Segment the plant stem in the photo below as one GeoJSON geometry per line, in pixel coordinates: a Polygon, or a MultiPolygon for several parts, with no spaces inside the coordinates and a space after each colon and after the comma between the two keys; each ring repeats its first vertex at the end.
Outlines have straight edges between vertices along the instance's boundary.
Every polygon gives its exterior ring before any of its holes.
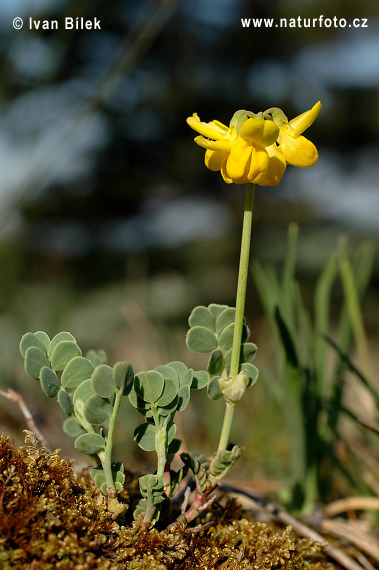
{"type": "MultiPolygon", "coordinates": [[[[247,185],[245,203],[242,234],[238,280],[237,288],[235,321],[230,372],[230,377],[235,378],[239,372],[239,366],[244,315],[249,264],[253,206],[254,192],[255,186],[249,182],[247,185]]],[[[235,404],[226,403],[226,407],[221,435],[218,450],[223,450],[227,448],[229,437],[234,411],[235,404]]]]}
{"type": "Polygon", "coordinates": [[[103,456],[101,459],[102,465],[106,479],[108,490],[108,497],[110,500],[115,499],[117,495],[114,482],[113,477],[111,466],[112,458],[112,451],[115,427],[116,422],[123,394],[123,388],[116,393],[114,402],[108,430],[106,447],[103,456]]]}

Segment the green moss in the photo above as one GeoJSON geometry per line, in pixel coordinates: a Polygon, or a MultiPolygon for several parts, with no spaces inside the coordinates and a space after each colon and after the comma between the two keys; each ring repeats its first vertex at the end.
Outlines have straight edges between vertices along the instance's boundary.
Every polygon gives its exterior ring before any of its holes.
{"type": "MultiPolygon", "coordinates": [[[[204,515],[208,523],[198,532],[183,525],[166,530],[143,530],[138,523],[131,520],[131,507],[123,520],[115,522],[106,508],[106,501],[86,472],[77,477],[73,475],[71,463],[61,458],[57,451],[51,454],[30,442],[16,451],[9,438],[0,436],[0,567],[4,570],[25,569],[51,570],[88,570],[95,569],[114,570],[229,569],[286,569],[306,568],[317,570],[338,567],[328,564],[320,552],[320,547],[308,540],[297,538],[289,529],[281,530],[262,523],[252,522],[244,518],[240,506],[232,499],[222,506],[219,502],[211,512],[204,515]]],[[[126,473],[126,483],[120,499],[129,506],[138,495],[138,480],[130,473],[126,473]]]]}

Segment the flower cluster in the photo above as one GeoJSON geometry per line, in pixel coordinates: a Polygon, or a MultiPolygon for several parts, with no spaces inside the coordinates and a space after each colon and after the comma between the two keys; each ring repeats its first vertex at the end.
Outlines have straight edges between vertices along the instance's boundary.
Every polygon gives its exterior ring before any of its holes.
{"type": "Polygon", "coordinates": [[[214,120],[208,123],[202,122],[196,113],[191,117],[187,118],[187,124],[199,134],[194,140],[198,145],[206,149],[205,158],[205,164],[211,171],[220,171],[224,180],[228,183],[242,184],[249,182],[258,184],[262,186],[274,186],[279,183],[286,169],[287,163],[299,167],[311,167],[317,162],[318,156],[317,150],[313,143],[301,135],[316,119],[321,109],[321,105],[319,101],[308,111],[289,121],[280,108],[271,108],[262,113],[257,113],[241,110],[234,114],[229,127],[218,121],[214,120]]]}

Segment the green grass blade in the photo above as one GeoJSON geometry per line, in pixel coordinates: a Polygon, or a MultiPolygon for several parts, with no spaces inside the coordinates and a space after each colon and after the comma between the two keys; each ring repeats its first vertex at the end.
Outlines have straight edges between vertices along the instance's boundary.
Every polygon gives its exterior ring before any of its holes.
{"type": "Polygon", "coordinates": [[[350,323],[362,368],[365,375],[370,381],[373,377],[373,374],[364,326],[360,300],[353,270],[347,252],[347,242],[344,240],[340,247],[339,254],[340,273],[348,315],[350,323]]]}
{"type": "Polygon", "coordinates": [[[314,306],[315,318],[314,359],[315,369],[319,394],[325,394],[326,390],[326,381],[327,377],[326,362],[326,355],[327,345],[320,335],[328,333],[330,328],[330,314],[331,296],[332,288],[336,278],[338,270],[338,266],[336,257],[332,256],[327,263],[321,274],[316,286],[314,306]]]}

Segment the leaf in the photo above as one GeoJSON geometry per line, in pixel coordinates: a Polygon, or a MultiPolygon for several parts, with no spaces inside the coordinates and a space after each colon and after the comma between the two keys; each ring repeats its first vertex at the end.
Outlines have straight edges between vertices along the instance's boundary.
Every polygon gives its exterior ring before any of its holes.
{"type": "Polygon", "coordinates": [[[177,374],[179,380],[179,384],[180,386],[185,385],[190,385],[192,381],[192,376],[193,372],[192,369],[188,369],[186,365],[183,363],[179,361],[173,361],[168,364],[169,367],[174,369],[177,374]]]}
{"type": "Polygon", "coordinates": [[[168,379],[164,381],[164,388],[162,393],[158,400],[156,401],[155,405],[159,407],[164,407],[171,403],[175,398],[178,392],[177,386],[172,380],[168,379]]]}
{"type": "Polygon", "coordinates": [[[188,320],[190,327],[201,326],[211,331],[215,331],[215,318],[211,311],[207,307],[203,306],[198,306],[193,309],[190,315],[188,320]]]}
{"type": "Polygon", "coordinates": [[[215,318],[216,320],[220,314],[225,310],[229,308],[227,305],[211,304],[208,307],[208,308],[215,318]]]}
{"type": "Polygon", "coordinates": [[[212,378],[208,385],[207,390],[208,395],[210,399],[215,400],[216,400],[222,397],[222,393],[219,382],[220,376],[214,376],[216,377],[212,378]]]}
{"type": "Polygon", "coordinates": [[[85,380],[90,379],[94,368],[92,364],[88,359],[81,356],[72,358],[63,371],[61,378],[61,382],[64,387],[68,389],[75,389],[85,380]]]}
{"type": "Polygon", "coordinates": [[[57,395],[60,387],[60,382],[57,376],[53,370],[49,367],[45,366],[45,367],[41,368],[40,374],[41,386],[43,390],[48,397],[53,398],[57,395]]]}
{"type": "MultiPolygon", "coordinates": [[[[258,349],[254,343],[243,343],[241,346],[240,357],[239,362],[251,362],[254,358],[258,349]]],[[[225,365],[229,367],[231,363],[232,349],[230,349],[225,355],[224,360],[225,358],[225,365]]]]}
{"type": "MultiPolygon", "coordinates": [[[[167,452],[169,456],[170,455],[174,456],[179,450],[181,446],[182,442],[182,440],[175,438],[170,442],[167,452]]],[[[169,461],[170,463],[173,461],[169,461]]]]}
{"type": "Polygon", "coordinates": [[[248,372],[249,378],[249,383],[248,381],[247,387],[253,386],[255,384],[258,379],[259,373],[259,369],[254,365],[248,362],[240,365],[240,371],[245,370],[248,372]]]}
{"type": "MultiPolygon", "coordinates": [[[[120,462],[112,462],[111,467],[113,481],[117,494],[122,490],[123,486],[125,480],[124,467],[120,462]]],[[[104,471],[101,465],[100,465],[95,468],[91,470],[90,474],[96,486],[101,489],[102,493],[107,496],[108,492],[106,480],[104,471]]]]}
{"type": "Polygon", "coordinates": [[[53,352],[51,356],[51,366],[54,370],[61,371],[65,368],[68,363],[74,358],[81,355],[81,351],[79,347],[75,342],[67,340],[63,340],[58,343],[55,347],[53,352]]]}
{"type": "Polygon", "coordinates": [[[216,323],[216,329],[218,333],[220,333],[227,327],[235,322],[235,317],[236,309],[231,307],[228,307],[228,308],[221,312],[217,318],[216,323]]]}
{"type": "Polygon", "coordinates": [[[102,350],[96,351],[92,349],[87,352],[85,356],[92,364],[94,368],[99,365],[102,364],[107,364],[107,356],[104,350],[102,350]]]}
{"type": "Polygon", "coordinates": [[[224,359],[222,351],[220,349],[216,349],[211,353],[208,364],[208,371],[211,376],[221,373],[224,367],[224,359]]]}
{"type": "Polygon", "coordinates": [[[176,408],[178,412],[180,412],[184,410],[188,404],[190,399],[190,386],[188,385],[182,385],[178,392],[178,403],[176,408]]]}
{"type": "Polygon", "coordinates": [[[87,399],[95,395],[96,395],[92,387],[92,383],[90,379],[87,379],[80,384],[76,389],[73,395],[73,404],[75,408],[79,413],[79,414],[83,414],[84,406],[87,399]]]}
{"type": "Polygon", "coordinates": [[[25,362],[24,364],[26,373],[32,378],[39,379],[41,369],[46,366],[50,368],[50,363],[44,351],[35,346],[30,346],[25,353],[25,362]]]}
{"type": "Polygon", "coordinates": [[[84,433],[85,433],[85,431],[74,417],[67,417],[63,423],[63,431],[67,434],[73,437],[76,437],[84,433]]]}
{"type": "Polygon", "coordinates": [[[76,343],[76,340],[71,333],[63,331],[55,335],[51,341],[50,342],[48,350],[48,355],[50,359],[56,347],[60,341],[70,341],[76,343]]]}
{"type": "Polygon", "coordinates": [[[155,370],[159,372],[163,377],[165,381],[169,380],[173,381],[177,389],[179,389],[179,380],[178,375],[174,368],[168,365],[160,365],[155,368],[155,370]]]}
{"type": "Polygon", "coordinates": [[[147,497],[151,494],[155,496],[159,496],[163,494],[164,488],[162,477],[152,474],[147,474],[139,478],[139,483],[140,491],[143,497],[147,497]]]}
{"type": "Polygon", "coordinates": [[[156,402],[162,393],[164,386],[164,378],[159,372],[152,370],[153,371],[142,372],[138,373],[135,378],[134,383],[134,388],[137,394],[141,396],[145,402],[153,403],[156,402]]]}
{"type": "Polygon", "coordinates": [[[83,414],[86,420],[93,425],[99,425],[104,423],[110,416],[112,412],[112,406],[109,400],[101,397],[97,395],[93,395],[86,400],[84,406],[83,410],[83,414]]]}
{"type": "Polygon", "coordinates": [[[48,335],[43,331],[38,331],[34,333],[34,334],[43,345],[47,354],[50,344],[50,339],[48,335]]]}
{"type": "Polygon", "coordinates": [[[195,352],[206,353],[211,352],[216,349],[218,345],[217,338],[214,333],[204,327],[196,326],[189,330],[187,334],[186,341],[187,347],[191,350],[195,352]]]}
{"type": "Polygon", "coordinates": [[[83,434],[76,438],[74,445],[77,450],[85,454],[89,455],[93,455],[105,449],[105,439],[99,434],[93,433],[89,434],[83,434]]]}
{"type": "Polygon", "coordinates": [[[156,429],[154,425],[150,423],[145,423],[138,426],[134,431],[134,438],[140,447],[146,451],[155,451],[155,441],[156,429]]]}
{"type": "Polygon", "coordinates": [[[58,393],[58,402],[64,412],[67,415],[71,416],[74,410],[73,403],[70,396],[69,395],[64,389],[60,389],[58,393]]]}
{"type": "Polygon", "coordinates": [[[123,395],[127,396],[132,388],[134,379],[134,372],[133,368],[129,362],[117,362],[113,368],[113,380],[114,384],[118,390],[123,389],[123,395]]]}
{"type": "Polygon", "coordinates": [[[114,383],[113,368],[106,364],[101,364],[95,368],[91,376],[91,381],[92,387],[95,393],[99,396],[105,398],[109,398],[113,396],[117,388],[114,383]]]}
{"type": "Polygon", "coordinates": [[[234,332],[234,323],[231,323],[233,324],[229,324],[226,328],[225,327],[219,337],[218,344],[220,348],[228,350],[232,348],[234,332]]]}
{"type": "Polygon", "coordinates": [[[288,327],[281,314],[278,305],[275,309],[275,316],[278,326],[280,335],[284,349],[286,354],[287,360],[294,368],[298,367],[299,363],[295,344],[291,334],[288,327]]]}
{"type": "Polygon", "coordinates": [[[41,341],[34,333],[28,332],[22,336],[19,347],[20,349],[21,355],[25,358],[26,353],[27,349],[31,347],[35,347],[41,350],[42,353],[46,355],[46,350],[44,345],[41,341]]]}
{"type": "Polygon", "coordinates": [[[129,400],[133,407],[135,408],[141,413],[145,415],[147,411],[151,409],[151,404],[148,403],[144,401],[140,395],[139,396],[133,388],[129,394],[129,400]]]}
{"type": "Polygon", "coordinates": [[[177,427],[175,423],[172,423],[172,424],[168,431],[167,436],[167,441],[168,445],[172,442],[174,438],[176,433],[177,427]]]}
{"type": "Polygon", "coordinates": [[[210,377],[207,371],[195,371],[193,374],[193,379],[191,385],[191,389],[201,389],[208,385],[210,378],[210,377]]]}

